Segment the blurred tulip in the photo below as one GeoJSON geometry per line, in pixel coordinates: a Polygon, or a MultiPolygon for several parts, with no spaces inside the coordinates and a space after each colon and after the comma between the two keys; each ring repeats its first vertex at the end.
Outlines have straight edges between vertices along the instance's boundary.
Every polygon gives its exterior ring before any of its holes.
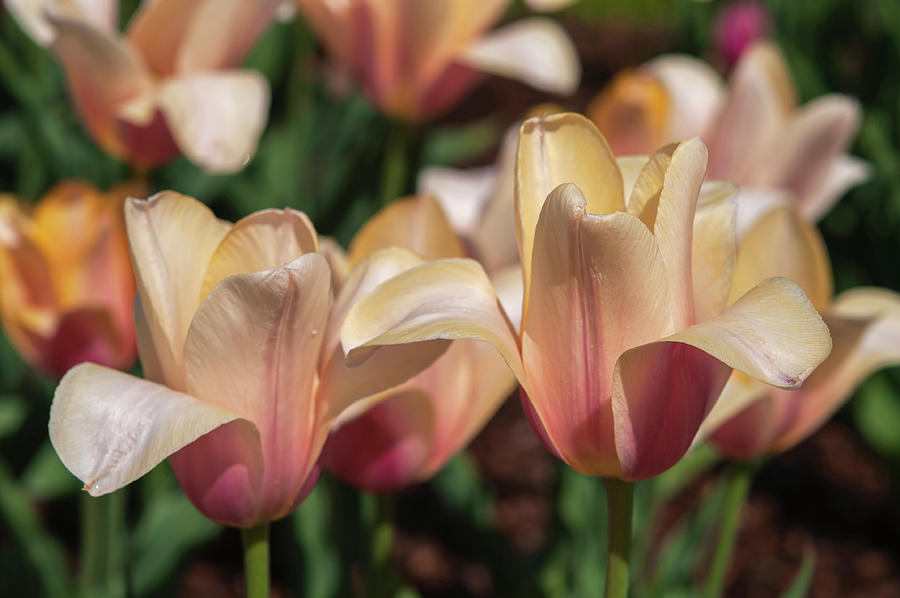
{"type": "Polygon", "coordinates": [[[714,20],[712,33],[714,44],[718,52],[729,66],[735,64],[749,45],[758,39],[767,37],[772,27],[772,17],[768,9],[763,3],[756,0],[738,0],[721,5],[714,20]]]}
{"type": "Polygon", "coordinates": [[[490,33],[485,32],[501,18],[511,0],[341,0],[298,0],[300,10],[341,68],[358,81],[371,101],[390,117],[405,121],[422,121],[447,110],[476,83],[481,71],[518,79],[540,90],[563,95],[574,93],[580,79],[580,67],[574,47],[562,28],[547,18],[528,18],[490,33]]]}
{"type": "Polygon", "coordinates": [[[118,3],[111,0],[5,0],[22,27],[39,44],[51,47],[64,68],[73,103],[94,140],[106,151],[139,167],[154,167],[174,159],[180,153],[212,173],[239,171],[250,160],[266,121],[269,99],[268,83],[255,71],[236,68],[273,18],[282,0],[147,0],[141,4],[123,36],[118,35],[118,3]]]}
{"type": "Polygon", "coordinates": [[[121,186],[103,194],[87,183],[70,181],[54,186],[32,210],[9,196],[0,196],[0,312],[5,330],[22,357],[33,366],[58,379],[73,365],[86,361],[121,369],[128,369],[135,360],[135,334],[132,319],[135,285],[127,246],[122,206],[127,192],[141,193],[133,186],[121,186]]]}
{"type": "Polygon", "coordinates": [[[842,293],[832,300],[832,276],[824,244],[817,230],[807,222],[785,201],[758,219],[740,241],[731,292],[732,299],[760,280],[773,276],[783,276],[797,282],[824,317],[831,331],[834,345],[832,353],[809,377],[799,390],[786,390],[770,387],[737,373],[733,374],[720,398],[701,431],[720,452],[732,458],[746,460],[787,450],[813,433],[847,400],[859,383],[879,367],[900,364],[900,295],[886,289],[858,288],[842,293]]]}
{"type": "MultiPolygon", "coordinates": [[[[497,352],[490,346],[474,340],[462,340],[456,342],[431,366],[407,382],[354,405],[341,419],[327,442],[322,459],[323,468],[358,488],[378,492],[390,492],[426,479],[438,471],[479,432],[515,387],[515,380],[497,352]]],[[[430,259],[464,257],[464,251],[440,205],[428,195],[398,200],[383,210],[362,227],[350,245],[349,264],[357,263],[378,249],[395,245],[404,246],[430,259]]],[[[499,276],[497,284],[505,286],[518,284],[514,278],[499,276]]]]}
{"type": "Polygon", "coordinates": [[[422,258],[403,250],[378,251],[349,274],[340,294],[332,300],[330,268],[318,250],[317,235],[306,215],[289,209],[259,211],[232,225],[217,219],[209,209],[192,199],[168,191],[144,201],[128,199],[125,214],[140,298],[135,307],[138,348],[147,381],[89,363],[74,367],[59,383],[50,413],[50,438],[61,459],[95,497],[115,490],[137,479],[167,457],[180,484],[195,506],[208,518],[224,524],[246,528],[283,517],[298,505],[315,483],[319,453],[335,417],[355,400],[398,384],[433,361],[447,346],[443,341],[379,352],[362,366],[349,370],[338,342],[338,325],[354,300],[403,269],[423,263],[422,258]]]}
{"type": "Polygon", "coordinates": [[[730,78],[727,93],[717,75],[706,63],[688,56],[663,56],[650,61],[633,72],[620,75],[597,97],[589,111],[616,153],[649,154],[660,140],[669,142],[700,135],[709,147],[709,178],[727,180],[741,185],[740,210],[753,209],[753,200],[744,201],[745,193],[757,190],[781,190],[789,193],[802,213],[811,220],[819,219],[847,189],[863,181],[869,175],[866,163],[844,153],[858,130],[860,118],[858,101],[840,94],[828,94],[799,107],[793,83],[783,57],[774,44],[760,41],[750,46],[742,56],[730,78]],[[623,118],[630,123],[629,127],[616,126],[623,118]],[[661,87],[664,91],[665,102],[657,96],[661,87]]]}
{"type": "Polygon", "coordinates": [[[538,435],[551,451],[579,472],[629,480],[648,478],[674,465],[687,450],[734,368],[781,387],[796,387],[828,354],[831,344],[826,326],[797,285],[782,278],[765,280],[725,310],[735,248],[733,187],[713,184],[700,194],[706,166],[706,148],[697,139],[664,148],[641,164],[629,160],[618,166],[600,132],[581,116],[564,114],[526,121],[521,130],[516,165],[516,211],[525,290],[521,333],[517,336],[480,265],[470,260],[437,260],[406,271],[361,300],[349,311],[340,336],[351,360],[364,358],[373,347],[433,339],[479,339],[496,346],[521,383],[523,404],[538,435]]]}

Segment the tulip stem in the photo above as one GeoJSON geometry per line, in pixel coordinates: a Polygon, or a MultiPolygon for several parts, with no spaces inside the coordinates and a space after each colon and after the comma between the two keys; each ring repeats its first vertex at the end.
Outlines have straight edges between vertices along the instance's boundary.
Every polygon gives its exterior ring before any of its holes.
{"type": "Polygon", "coordinates": [[[371,543],[370,564],[366,595],[376,598],[388,598],[394,595],[395,578],[392,568],[392,552],[394,529],[394,497],[390,495],[379,495],[375,497],[376,503],[375,518],[371,534],[371,543]]]}
{"type": "Polygon", "coordinates": [[[606,589],[606,598],[626,598],[628,594],[630,558],[631,554],[633,511],[633,483],[611,478],[605,478],[607,498],[608,543],[606,589]]]}
{"type": "Polygon", "coordinates": [[[385,206],[392,202],[406,192],[406,183],[408,175],[408,154],[411,138],[411,131],[407,126],[402,124],[392,123],[393,129],[389,135],[386,147],[379,193],[379,206],[385,206]]]}
{"type": "Polygon", "coordinates": [[[269,576],[269,523],[264,523],[254,527],[241,530],[244,552],[244,557],[246,584],[246,598],[268,598],[270,581],[269,576]]]}
{"type": "Polygon", "coordinates": [[[124,557],[126,550],[124,539],[124,523],[127,492],[123,489],[97,498],[85,492],[81,496],[80,588],[82,597],[95,596],[113,597],[125,595],[124,557]]]}
{"type": "Polygon", "coordinates": [[[751,483],[753,469],[748,463],[732,463],[726,474],[726,495],[722,518],[720,522],[718,539],[706,583],[704,594],[704,598],[719,598],[722,594],[724,587],[725,579],[736,539],[740,515],[748,493],[751,483]]]}

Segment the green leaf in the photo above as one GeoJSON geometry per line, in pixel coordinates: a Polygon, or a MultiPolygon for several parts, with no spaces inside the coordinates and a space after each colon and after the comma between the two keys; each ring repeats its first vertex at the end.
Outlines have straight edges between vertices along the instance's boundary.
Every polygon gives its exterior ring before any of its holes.
{"type": "Polygon", "coordinates": [[[22,481],[32,495],[43,500],[51,500],[77,491],[81,485],[80,481],[65,468],[49,441],[47,439],[39,448],[27,465],[22,475],[22,481]]]}
{"type": "Polygon", "coordinates": [[[805,598],[808,594],[813,578],[816,562],[816,556],[814,551],[810,549],[805,552],[800,568],[789,588],[782,594],[781,598],[805,598]]]}
{"type": "Polygon", "coordinates": [[[0,439],[14,433],[19,429],[27,414],[27,408],[26,401],[20,396],[16,394],[2,394],[0,397],[0,439]]]}
{"type": "Polygon", "coordinates": [[[430,132],[426,138],[422,150],[421,159],[422,165],[458,165],[479,155],[493,148],[498,143],[502,130],[496,121],[492,118],[486,118],[461,126],[440,128],[430,132]]]}
{"type": "Polygon", "coordinates": [[[887,372],[880,372],[871,377],[859,390],[857,398],[853,403],[853,410],[857,427],[867,442],[879,453],[894,458],[900,458],[900,436],[897,432],[900,428],[900,397],[887,372]]]}
{"type": "Polygon", "coordinates": [[[468,456],[462,453],[453,458],[430,482],[445,503],[479,527],[488,527],[493,509],[492,500],[484,485],[484,481],[481,477],[468,456]]]}
{"type": "Polygon", "coordinates": [[[329,498],[329,487],[324,484],[319,484],[300,506],[291,517],[293,534],[302,552],[303,565],[299,587],[303,589],[299,594],[307,598],[326,598],[339,595],[342,577],[341,560],[338,549],[333,540],[334,536],[331,529],[335,515],[334,508],[329,498]]]}

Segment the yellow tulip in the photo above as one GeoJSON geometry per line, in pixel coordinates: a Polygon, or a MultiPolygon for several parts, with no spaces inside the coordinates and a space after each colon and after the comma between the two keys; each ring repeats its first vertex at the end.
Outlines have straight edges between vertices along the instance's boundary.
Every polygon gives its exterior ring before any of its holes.
{"type": "Polygon", "coordinates": [[[341,341],[352,361],[364,360],[374,347],[437,339],[478,339],[496,346],[523,388],[523,403],[535,429],[550,450],[579,472],[631,480],[654,476],[676,463],[688,448],[734,368],[766,382],[788,388],[797,387],[828,354],[832,344],[826,327],[798,285],[780,277],[763,281],[726,309],[735,248],[733,186],[712,184],[701,190],[706,168],[706,149],[698,139],[663,148],[647,160],[617,163],[602,136],[588,120],[572,113],[527,120],[520,131],[516,170],[516,216],[524,285],[521,332],[517,334],[504,312],[483,269],[471,260],[451,259],[428,262],[398,275],[353,305],[341,330],[341,341]]]}

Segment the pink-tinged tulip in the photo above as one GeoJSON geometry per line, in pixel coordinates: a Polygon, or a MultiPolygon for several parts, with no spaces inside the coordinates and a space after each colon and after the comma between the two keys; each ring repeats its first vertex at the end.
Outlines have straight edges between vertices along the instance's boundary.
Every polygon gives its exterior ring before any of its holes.
{"type": "Polygon", "coordinates": [[[58,380],[71,366],[87,361],[122,369],[130,367],[135,360],[135,334],[131,315],[135,292],[134,278],[128,253],[122,209],[124,198],[129,191],[139,193],[135,185],[121,186],[103,194],[87,183],[71,181],[59,184],[48,192],[32,210],[11,197],[0,195],[0,316],[7,334],[25,360],[58,380]]]}
{"type": "Polygon", "coordinates": [[[774,45],[760,40],[749,47],[738,62],[725,90],[717,74],[705,62],[686,56],[662,56],[643,65],[633,73],[620,75],[592,106],[592,114],[607,115],[595,119],[616,153],[649,154],[660,139],[669,142],[692,136],[702,137],[709,149],[708,178],[728,180],[741,186],[740,210],[754,210],[752,192],[778,190],[788,192],[800,211],[811,221],[820,218],[846,190],[867,178],[868,167],[860,160],[845,153],[859,126],[860,114],[858,102],[846,95],[828,94],[798,107],[797,94],[783,57],[774,45]],[[658,100],[648,89],[658,90],[662,87],[666,102],[658,100]],[[617,126],[623,117],[633,124],[628,128],[617,126]],[[619,115],[619,122],[609,115],[619,115]]]}
{"type": "Polygon", "coordinates": [[[713,25],[713,41],[718,53],[722,56],[728,65],[735,64],[749,45],[759,39],[768,37],[772,26],[772,16],[764,4],[756,0],[739,0],[721,5],[713,25]]]}
{"type": "Polygon", "coordinates": [[[282,0],[148,0],[142,3],[123,36],[118,33],[118,3],[110,0],[45,1],[7,0],[7,6],[35,41],[52,49],[63,66],[72,100],[88,131],[104,150],[139,167],[153,167],[172,160],[181,153],[210,172],[233,172],[242,169],[252,156],[266,120],[269,100],[268,84],[258,72],[237,68],[253,44],[271,21],[282,0]]]}
{"type": "Polygon", "coordinates": [[[167,191],[145,201],[128,199],[125,211],[128,235],[140,297],[134,308],[139,352],[147,381],[89,363],[74,367],[61,381],[50,412],[50,438],[64,465],[83,481],[91,495],[102,495],[128,484],[168,457],[179,483],[194,505],[208,518],[227,525],[249,527],[285,516],[302,500],[315,481],[319,454],[334,418],[357,399],[398,384],[430,363],[447,346],[443,341],[378,353],[358,368],[348,369],[338,338],[338,326],[355,299],[402,270],[422,263],[423,259],[407,251],[391,250],[376,253],[350,273],[339,295],[332,299],[330,266],[318,251],[317,235],[305,214],[291,210],[262,210],[232,225],[217,219],[209,209],[192,199],[167,191]]]}
{"type": "MultiPolygon", "coordinates": [[[[462,340],[456,342],[430,367],[399,386],[383,392],[355,405],[343,416],[327,442],[321,462],[324,469],[360,489],[378,492],[389,492],[429,478],[442,467],[476,435],[514,389],[516,381],[492,346],[472,340],[462,340]]],[[[464,257],[464,249],[438,203],[426,195],[397,201],[372,218],[359,232],[350,245],[349,263],[356,263],[381,248],[397,245],[412,249],[430,260],[464,257]]],[[[502,275],[497,284],[517,283],[502,275]]]]}
{"type": "Polygon", "coordinates": [[[482,268],[471,260],[437,260],[406,271],[361,300],[348,312],[340,338],[351,359],[362,359],[373,347],[433,339],[478,339],[495,345],[521,384],[523,403],[536,431],[551,451],[580,472],[631,480],[647,478],[670,468],[687,450],[734,368],[779,387],[796,388],[829,353],[831,344],[827,328],[802,291],[786,278],[767,279],[725,309],[735,250],[733,188],[715,184],[700,193],[706,166],[706,148],[697,139],[664,148],[639,165],[632,161],[618,165],[602,136],[588,120],[572,113],[528,120],[521,128],[516,170],[516,212],[525,287],[521,332],[518,336],[504,313],[482,268]]]}
{"type": "Polygon", "coordinates": [[[849,290],[832,299],[832,276],[824,244],[817,230],[786,203],[769,211],[755,222],[739,243],[731,295],[735,297],[760,280],[772,276],[784,276],[797,282],[824,316],[832,335],[834,346],[832,353],[798,390],[776,389],[735,372],[701,432],[722,453],[732,458],[744,460],[787,450],[813,433],[847,400],[859,383],[875,370],[884,366],[900,364],[900,295],[887,289],[861,288],[849,290]]]}
{"type": "Polygon", "coordinates": [[[520,80],[540,90],[567,96],[577,88],[580,78],[580,66],[572,43],[559,25],[545,18],[529,18],[488,33],[488,29],[501,18],[511,0],[340,0],[298,0],[300,10],[341,68],[359,83],[371,101],[390,117],[406,121],[422,121],[447,110],[476,83],[482,71],[520,80]]]}

